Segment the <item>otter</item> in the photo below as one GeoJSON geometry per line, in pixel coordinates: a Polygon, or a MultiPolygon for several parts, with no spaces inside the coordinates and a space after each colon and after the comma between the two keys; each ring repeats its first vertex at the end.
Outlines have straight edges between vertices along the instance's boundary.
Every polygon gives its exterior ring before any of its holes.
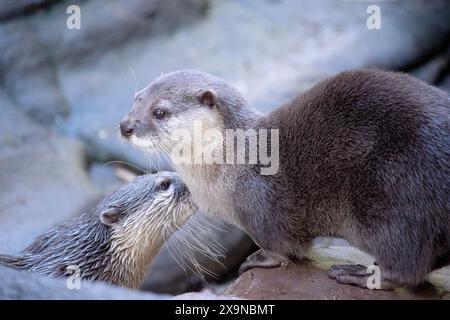
{"type": "MultiPolygon", "coordinates": [[[[277,139],[270,137],[265,145],[258,144],[257,148],[279,145],[279,170],[271,175],[262,175],[259,169],[265,164],[258,160],[257,164],[201,163],[185,163],[174,161],[173,166],[190,190],[194,201],[203,212],[221,217],[245,230],[261,249],[250,255],[240,268],[242,272],[253,267],[273,267],[303,258],[314,237],[321,236],[342,237],[374,257],[381,273],[381,290],[403,285],[413,287],[423,282],[430,271],[448,262],[450,248],[450,96],[443,91],[403,73],[365,69],[345,72],[324,80],[297,97],[266,115],[260,114],[250,108],[243,96],[225,80],[197,71],[178,71],[162,75],[136,94],[133,107],[120,124],[122,136],[134,145],[146,151],[161,151],[174,157],[173,149],[177,146],[176,132],[192,133],[195,120],[202,121],[204,130],[216,129],[223,133],[228,129],[279,130],[277,139]]],[[[370,275],[364,265],[335,265],[329,271],[329,276],[339,282],[367,288],[370,275]]],[[[220,151],[223,146],[219,142],[208,146],[220,151]]]]}
{"type": "Polygon", "coordinates": [[[121,286],[136,288],[140,285],[150,264],[167,237],[187,220],[194,212],[196,208],[186,187],[174,172],[161,172],[139,176],[129,183],[124,185],[101,201],[93,211],[81,215],[41,235],[18,256],[0,255],[0,264],[52,277],[63,277],[78,272],[80,279],[99,281],[121,286]]]}

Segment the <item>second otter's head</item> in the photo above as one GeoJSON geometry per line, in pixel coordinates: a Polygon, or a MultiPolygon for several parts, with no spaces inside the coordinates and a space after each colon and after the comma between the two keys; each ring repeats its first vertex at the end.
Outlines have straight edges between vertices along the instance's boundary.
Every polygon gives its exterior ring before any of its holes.
{"type": "MultiPolygon", "coordinates": [[[[161,172],[139,176],[129,183],[124,185],[102,201],[98,206],[96,210],[102,223],[110,227],[113,235],[122,235],[129,231],[131,238],[135,232],[137,236],[161,234],[163,228],[172,231],[183,224],[189,216],[193,214],[196,209],[195,204],[191,201],[191,196],[187,188],[175,172],[161,171],[161,172]],[[126,230],[131,227],[134,230],[126,230]]],[[[144,241],[141,245],[145,245],[144,241]]]]}
{"type": "Polygon", "coordinates": [[[195,125],[201,122],[201,130],[205,131],[209,129],[219,130],[239,128],[243,126],[240,122],[245,121],[247,109],[247,103],[238,91],[226,82],[211,75],[195,71],[176,71],[157,78],[144,89],[135,95],[133,107],[120,124],[121,136],[139,148],[151,150],[157,150],[170,153],[175,143],[173,138],[184,134],[193,135],[195,125]]]}
{"type": "Polygon", "coordinates": [[[104,199],[98,206],[96,211],[99,216],[100,221],[110,229],[110,251],[113,256],[111,260],[111,265],[119,264],[124,266],[115,270],[121,270],[122,274],[114,277],[117,278],[124,277],[123,283],[133,283],[137,285],[154,257],[158,252],[164,241],[168,239],[172,233],[182,226],[185,222],[197,209],[191,198],[191,194],[176,173],[163,171],[155,174],[142,175],[117,190],[112,194],[104,199]]]}

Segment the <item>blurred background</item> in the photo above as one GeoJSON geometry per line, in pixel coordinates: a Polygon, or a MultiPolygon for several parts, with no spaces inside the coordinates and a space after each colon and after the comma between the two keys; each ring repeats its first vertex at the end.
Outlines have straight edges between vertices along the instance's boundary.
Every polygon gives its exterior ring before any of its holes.
{"type": "MultiPolygon", "coordinates": [[[[337,0],[239,0],[92,0],[76,1],[54,0],[0,0],[0,253],[18,253],[37,236],[69,218],[80,214],[89,208],[104,195],[142,171],[120,162],[126,162],[148,171],[169,166],[157,158],[151,159],[119,139],[118,124],[131,107],[135,91],[142,88],[160,74],[179,69],[197,69],[222,77],[237,87],[253,107],[265,113],[320,81],[343,70],[367,67],[406,71],[431,84],[450,90],[450,0],[365,1],[337,0]],[[81,8],[81,29],[67,29],[67,6],[74,4],[81,8]],[[367,8],[373,4],[379,6],[381,29],[370,29],[367,21],[373,13],[367,8]]],[[[164,247],[142,285],[143,290],[175,294],[207,287],[217,291],[226,283],[235,277],[238,266],[255,247],[251,240],[239,230],[223,225],[221,231],[214,231],[227,251],[222,266],[199,257],[200,261],[217,274],[216,278],[207,277],[206,282],[179,267],[164,247]]]]}

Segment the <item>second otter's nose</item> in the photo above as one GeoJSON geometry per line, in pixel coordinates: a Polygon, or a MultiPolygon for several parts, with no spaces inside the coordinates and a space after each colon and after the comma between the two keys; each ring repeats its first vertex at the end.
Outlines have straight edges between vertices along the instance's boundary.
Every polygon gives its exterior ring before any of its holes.
{"type": "Polygon", "coordinates": [[[134,126],[130,121],[126,120],[125,120],[120,123],[120,129],[122,137],[128,138],[129,137],[133,134],[135,130],[134,126]]]}

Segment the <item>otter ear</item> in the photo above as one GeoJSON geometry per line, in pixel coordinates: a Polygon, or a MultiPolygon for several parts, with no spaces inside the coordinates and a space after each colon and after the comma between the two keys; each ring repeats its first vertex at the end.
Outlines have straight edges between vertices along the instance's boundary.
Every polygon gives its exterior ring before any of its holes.
{"type": "Polygon", "coordinates": [[[209,89],[205,89],[198,92],[197,97],[199,102],[210,107],[216,106],[218,102],[218,98],[215,92],[209,89]]]}
{"type": "Polygon", "coordinates": [[[100,219],[102,223],[108,226],[112,227],[118,224],[121,219],[123,216],[123,214],[119,208],[115,206],[113,206],[107,208],[100,213],[100,219]]]}

